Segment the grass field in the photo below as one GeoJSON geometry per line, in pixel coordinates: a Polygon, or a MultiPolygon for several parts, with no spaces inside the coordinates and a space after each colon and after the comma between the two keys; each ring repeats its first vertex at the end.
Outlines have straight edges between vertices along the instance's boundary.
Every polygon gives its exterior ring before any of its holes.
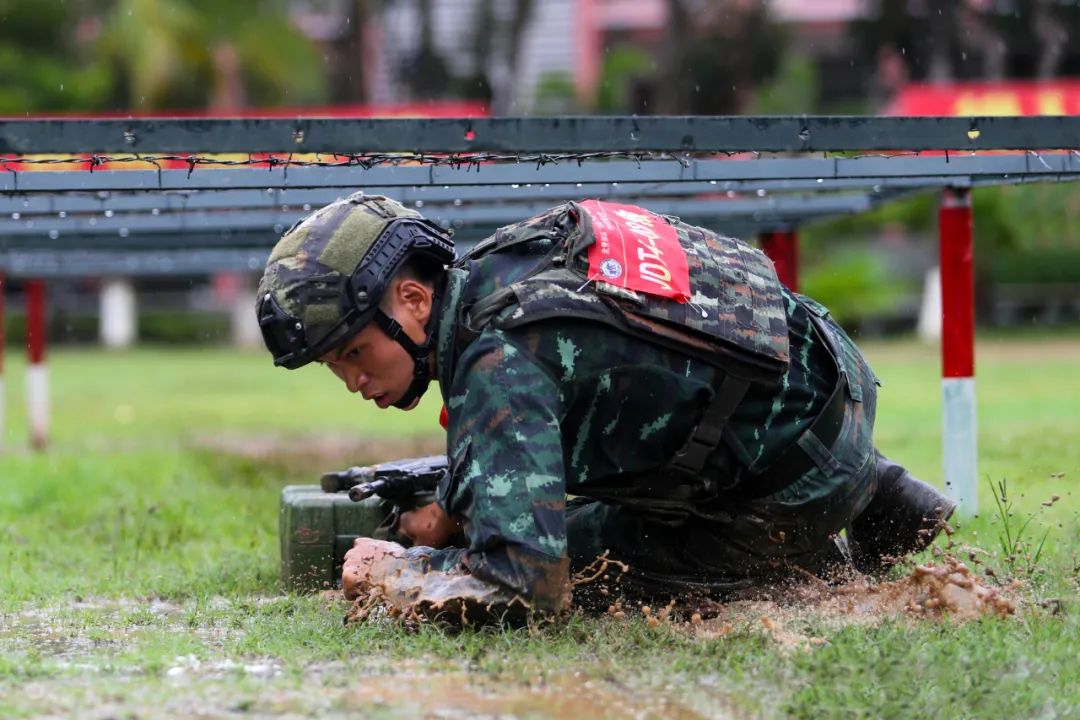
{"type": "MultiPolygon", "coordinates": [[[[983,339],[978,357],[980,470],[984,477],[980,517],[961,521],[956,540],[985,550],[984,561],[1004,579],[1021,578],[1019,615],[960,624],[894,617],[856,624],[807,612],[785,615],[786,630],[819,641],[792,647],[749,615],[720,632],[694,632],[686,626],[649,626],[643,618],[575,617],[555,626],[509,631],[409,632],[387,621],[344,627],[340,600],[284,594],[277,583],[277,490],[286,483],[309,482],[324,468],[438,446],[435,392],[417,413],[378,412],[345,393],[325,370],[289,373],[271,368],[263,356],[217,350],[61,351],[50,358],[54,424],[53,447],[44,456],[25,451],[20,366],[16,357],[7,364],[8,410],[0,468],[0,717],[152,718],[157,717],[705,717],[1080,717],[1080,603],[1080,504],[1074,488],[1080,475],[1080,338],[983,339]],[[1013,533],[1034,516],[1024,533],[1032,548],[1046,532],[1045,550],[1032,570],[1021,556],[1010,563],[998,541],[1007,523],[1013,533]],[[997,518],[988,483],[1005,479],[1015,505],[1012,518],[997,518]]],[[[879,407],[878,446],[917,474],[940,485],[940,393],[936,350],[900,341],[866,347],[884,386],[879,407]]]]}

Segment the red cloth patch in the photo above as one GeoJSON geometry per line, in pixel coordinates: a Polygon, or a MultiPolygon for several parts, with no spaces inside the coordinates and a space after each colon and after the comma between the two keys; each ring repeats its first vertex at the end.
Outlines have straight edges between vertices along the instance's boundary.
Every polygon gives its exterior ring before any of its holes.
{"type": "Polygon", "coordinates": [[[440,413],[439,420],[439,424],[443,427],[444,431],[448,429],[448,412],[445,406],[443,406],[440,413]]]}
{"type": "Polygon", "coordinates": [[[580,204],[589,215],[595,240],[588,250],[589,268],[589,280],[598,280],[635,291],[685,302],[690,296],[687,259],[675,229],[660,216],[637,206],[588,200],[580,204]]]}

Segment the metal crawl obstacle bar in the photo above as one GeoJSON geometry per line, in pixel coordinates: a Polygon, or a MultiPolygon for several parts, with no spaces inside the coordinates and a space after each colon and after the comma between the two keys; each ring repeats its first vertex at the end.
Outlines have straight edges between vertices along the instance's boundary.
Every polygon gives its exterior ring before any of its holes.
{"type": "Polygon", "coordinates": [[[364,152],[595,152],[618,151],[721,152],[788,152],[898,150],[1011,150],[1080,148],[1080,116],[1010,117],[862,117],[856,116],[738,117],[616,117],[573,117],[529,118],[385,119],[298,118],[294,119],[65,119],[0,121],[0,153],[211,152],[234,153],[260,152],[337,153],[364,152]]]}
{"type": "MultiPolygon", "coordinates": [[[[797,288],[797,229],[807,222],[833,214],[860,212],[915,190],[941,190],[939,230],[943,307],[943,378],[945,483],[966,514],[977,510],[972,290],[972,217],[969,188],[979,185],[1075,180],[1080,176],[1080,117],[935,118],[805,117],[587,117],[402,120],[282,119],[0,120],[0,236],[0,262],[21,273],[128,272],[192,272],[229,266],[256,267],[287,221],[351,189],[365,188],[398,198],[467,233],[483,233],[496,224],[519,219],[543,204],[591,196],[633,201],[723,230],[757,234],[786,284],[797,288]]],[[[29,281],[31,337],[42,338],[43,283],[29,281]]]]}

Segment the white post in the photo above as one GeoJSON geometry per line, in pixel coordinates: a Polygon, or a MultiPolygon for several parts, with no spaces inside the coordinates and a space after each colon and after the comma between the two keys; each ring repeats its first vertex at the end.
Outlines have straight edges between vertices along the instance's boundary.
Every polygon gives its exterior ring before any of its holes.
{"type": "Polygon", "coordinates": [[[255,311],[256,301],[256,296],[254,288],[244,288],[233,300],[231,304],[231,337],[233,346],[241,348],[255,348],[262,347],[263,340],[255,311]]]}
{"type": "Polygon", "coordinates": [[[977,485],[977,432],[975,378],[944,378],[942,382],[943,414],[943,464],[948,496],[957,502],[960,513],[970,518],[978,512],[977,485]]]}
{"type": "Polygon", "coordinates": [[[136,341],[137,329],[136,298],[133,282],[128,278],[110,278],[104,281],[100,294],[100,338],[103,345],[109,348],[128,348],[136,341]]]}
{"type": "Polygon", "coordinates": [[[942,336],[942,310],[941,275],[939,266],[935,266],[927,270],[924,281],[922,299],[917,324],[917,335],[924,343],[932,343],[940,341],[942,336]]]}

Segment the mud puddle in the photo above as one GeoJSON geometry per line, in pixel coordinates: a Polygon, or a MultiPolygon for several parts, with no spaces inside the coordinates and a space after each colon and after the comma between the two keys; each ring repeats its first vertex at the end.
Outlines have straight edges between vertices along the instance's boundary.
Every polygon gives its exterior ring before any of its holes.
{"type": "Polygon", "coordinates": [[[615,720],[695,720],[746,717],[746,713],[718,688],[699,683],[690,693],[685,681],[654,688],[631,686],[612,679],[596,679],[575,672],[551,673],[525,681],[467,672],[425,672],[404,666],[391,674],[368,674],[353,668],[330,665],[308,667],[301,677],[257,677],[241,683],[194,676],[155,678],[110,678],[107,684],[76,679],[63,682],[31,680],[20,687],[19,708],[33,712],[35,717],[115,718],[132,716],[145,720],[170,717],[230,718],[249,717],[297,718],[316,717],[327,719],[364,717],[505,720],[544,718],[595,718],[615,720]]]}
{"type": "Polygon", "coordinates": [[[397,675],[382,683],[378,678],[366,679],[345,693],[343,700],[344,707],[358,710],[375,707],[395,707],[407,717],[422,717],[434,707],[438,713],[425,716],[444,718],[518,718],[541,717],[576,718],[667,718],[682,720],[731,716],[719,707],[708,710],[691,708],[672,692],[648,692],[611,680],[587,679],[576,673],[565,673],[518,683],[500,682],[498,678],[461,674],[404,677],[397,675]]]}
{"type": "MultiPolygon", "coordinates": [[[[200,604],[170,602],[157,599],[113,599],[91,598],[77,600],[65,605],[41,606],[0,614],[0,652],[31,655],[49,661],[50,667],[65,669],[95,670],[101,667],[111,667],[110,658],[137,645],[140,639],[148,633],[180,632],[206,641],[221,642],[233,630],[217,624],[192,627],[185,621],[191,611],[206,613],[235,607],[236,603],[225,598],[213,598],[200,604]]],[[[255,598],[244,605],[258,604],[274,598],[255,598]]]]}

